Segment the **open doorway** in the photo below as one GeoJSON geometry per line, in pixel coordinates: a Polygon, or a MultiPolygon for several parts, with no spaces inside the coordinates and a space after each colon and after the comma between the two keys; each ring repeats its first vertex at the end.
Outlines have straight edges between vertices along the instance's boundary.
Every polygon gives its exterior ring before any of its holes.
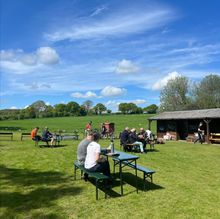
{"type": "Polygon", "coordinates": [[[187,120],[178,120],[177,123],[177,127],[178,139],[181,140],[186,140],[186,139],[188,135],[188,124],[187,120]]]}

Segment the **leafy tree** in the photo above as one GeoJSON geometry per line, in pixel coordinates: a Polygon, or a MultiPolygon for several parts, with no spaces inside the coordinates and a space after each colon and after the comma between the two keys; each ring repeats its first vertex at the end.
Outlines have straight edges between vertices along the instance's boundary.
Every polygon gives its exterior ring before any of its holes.
{"type": "Polygon", "coordinates": [[[160,94],[161,110],[171,111],[178,110],[183,110],[188,108],[189,98],[187,95],[189,90],[189,82],[187,78],[183,76],[179,76],[174,79],[170,79],[167,84],[162,90],[160,94]]]}
{"type": "Polygon", "coordinates": [[[132,114],[137,113],[138,109],[137,105],[133,103],[128,103],[127,105],[128,109],[128,113],[132,114]]]}
{"type": "Polygon", "coordinates": [[[155,114],[158,108],[159,107],[155,104],[152,104],[148,106],[143,109],[144,111],[150,114],[155,114]]]}
{"type": "Polygon", "coordinates": [[[85,106],[81,105],[83,106],[80,106],[79,113],[80,116],[86,116],[87,114],[87,112],[85,106]]]}
{"type": "Polygon", "coordinates": [[[55,112],[56,112],[58,116],[64,116],[66,114],[67,108],[65,104],[58,104],[56,105],[55,106],[55,112]]]}
{"type": "Polygon", "coordinates": [[[107,110],[107,109],[104,104],[100,103],[99,103],[93,108],[96,114],[103,114],[101,113],[107,110]]]}
{"type": "Polygon", "coordinates": [[[128,104],[126,103],[120,103],[118,108],[120,112],[121,111],[124,115],[125,114],[128,112],[128,104]]]}
{"type": "Polygon", "coordinates": [[[25,118],[36,118],[36,115],[35,108],[31,106],[30,106],[26,108],[25,111],[25,118]]]}
{"type": "Polygon", "coordinates": [[[79,115],[80,105],[78,103],[71,101],[73,102],[69,102],[66,106],[67,111],[72,115],[79,115]]]}
{"type": "MultiPolygon", "coordinates": [[[[138,109],[137,105],[133,103],[120,103],[119,106],[119,111],[120,111],[124,114],[128,114],[139,113],[140,111],[140,109],[138,109]]],[[[142,112],[142,109],[141,110],[142,112]]]]}
{"type": "Polygon", "coordinates": [[[198,85],[195,85],[195,87],[193,91],[193,98],[195,102],[195,104],[199,109],[212,108],[219,108],[220,106],[220,76],[211,74],[211,75],[206,76],[198,85]]]}
{"type": "Polygon", "coordinates": [[[88,114],[91,109],[93,105],[93,102],[90,100],[86,100],[83,104],[83,105],[85,108],[87,112],[88,114]]]}
{"type": "Polygon", "coordinates": [[[46,108],[46,105],[44,101],[40,100],[39,100],[35,102],[30,105],[30,108],[31,106],[34,110],[35,111],[36,117],[40,117],[41,113],[42,115],[46,108]]]}

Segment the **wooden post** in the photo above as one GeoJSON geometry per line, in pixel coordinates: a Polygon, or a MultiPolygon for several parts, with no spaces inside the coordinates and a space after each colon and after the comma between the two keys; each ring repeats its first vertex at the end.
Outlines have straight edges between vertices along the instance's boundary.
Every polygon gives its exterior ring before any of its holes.
{"type": "Polygon", "coordinates": [[[210,144],[210,139],[209,141],[210,135],[210,131],[209,124],[211,121],[211,119],[207,120],[209,119],[205,119],[203,120],[206,124],[207,138],[207,143],[210,144]]]}
{"type": "Polygon", "coordinates": [[[148,118],[148,129],[151,130],[151,124],[152,120],[149,120],[148,118]]]}

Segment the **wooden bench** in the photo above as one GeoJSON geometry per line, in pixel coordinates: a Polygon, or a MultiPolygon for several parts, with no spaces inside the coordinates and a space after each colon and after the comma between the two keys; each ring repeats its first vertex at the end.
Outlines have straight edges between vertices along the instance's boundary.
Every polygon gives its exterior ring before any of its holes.
{"type": "MultiPolygon", "coordinates": [[[[96,200],[98,200],[98,190],[99,182],[104,181],[109,179],[109,177],[98,172],[91,172],[84,168],[84,166],[79,164],[78,161],[75,161],[74,164],[74,178],[76,181],[76,173],[77,169],[80,169],[81,171],[81,179],[83,174],[83,173],[87,173],[88,175],[89,176],[95,179],[96,193],[96,200]]],[[[107,198],[107,195],[105,191],[105,198],[107,198]]]]}
{"type": "Polygon", "coordinates": [[[31,133],[21,133],[21,140],[22,142],[23,138],[28,137],[30,138],[31,137],[31,133]]]}
{"type": "Polygon", "coordinates": [[[127,143],[123,146],[125,150],[126,149],[130,149],[127,151],[138,151],[139,153],[140,149],[140,148],[137,144],[127,143]]]}
{"type": "MultiPolygon", "coordinates": [[[[62,139],[62,136],[57,135],[55,141],[55,145],[53,146],[59,146],[60,143],[62,139]]],[[[39,144],[39,142],[46,142],[48,146],[48,142],[50,142],[50,140],[47,141],[42,139],[38,140],[31,139],[35,142],[35,146],[38,146],[39,144]]]]}
{"type": "Polygon", "coordinates": [[[0,132],[0,137],[10,137],[11,139],[12,141],[13,139],[13,133],[11,132],[0,132]]]}
{"type": "MultiPolygon", "coordinates": [[[[151,183],[153,183],[153,173],[154,175],[155,171],[150,169],[149,168],[138,165],[136,165],[136,169],[139,171],[143,172],[144,189],[145,191],[146,179],[147,178],[149,178],[151,183]]],[[[134,169],[135,169],[135,164],[131,163],[130,163],[127,161],[125,161],[121,162],[128,166],[134,169]]]]}
{"type": "Polygon", "coordinates": [[[212,144],[213,142],[216,143],[214,142],[220,143],[220,133],[213,133],[209,134],[212,136],[208,139],[211,141],[212,144]]]}

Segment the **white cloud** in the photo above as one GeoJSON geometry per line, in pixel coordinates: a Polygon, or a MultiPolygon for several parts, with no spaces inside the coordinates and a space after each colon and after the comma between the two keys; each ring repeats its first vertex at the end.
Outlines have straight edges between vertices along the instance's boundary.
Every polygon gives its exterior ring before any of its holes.
{"type": "Polygon", "coordinates": [[[142,99],[138,99],[131,101],[131,102],[137,105],[145,104],[147,101],[142,99]]]}
{"type": "Polygon", "coordinates": [[[89,91],[84,94],[79,92],[72,93],[71,96],[71,97],[78,98],[98,98],[98,96],[93,92],[89,91]]]}
{"type": "Polygon", "coordinates": [[[19,109],[15,106],[11,106],[13,107],[10,107],[10,109],[19,109]]]}
{"type": "Polygon", "coordinates": [[[116,101],[112,100],[110,100],[106,102],[105,105],[106,107],[114,112],[118,111],[118,107],[121,102],[116,101]]]}
{"type": "MultiPolygon", "coordinates": [[[[109,36],[113,36],[118,37],[122,35],[134,34],[146,31],[163,25],[174,19],[174,14],[170,9],[166,8],[162,8],[157,6],[158,7],[139,8],[141,7],[122,9],[107,15],[103,18],[99,20],[91,19],[91,17],[82,19],[71,20],[72,23],[70,23],[65,27],[62,26],[57,28],[53,33],[45,34],[45,37],[50,41],[54,42],[64,40],[75,40],[97,38],[105,38],[109,36]]],[[[93,15],[100,13],[104,9],[98,9],[93,15]]]]}
{"type": "Polygon", "coordinates": [[[101,95],[107,97],[116,96],[120,96],[125,94],[126,93],[126,89],[122,88],[115,87],[111,86],[107,86],[101,91],[101,95]]]}
{"type": "Polygon", "coordinates": [[[115,71],[118,73],[125,74],[130,73],[134,73],[138,72],[139,69],[132,61],[124,59],[118,63],[115,71]]]}
{"type": "Polygon", "coordinates": [[[13,50],[1,50],[0,55],[1,59],[0,60],[0,67],[11,73],[22,74],[26,74],[38,70],[44,66],[42,65],[51,65],[55,64],[59,62],[59,56],[56,51],[52,48],[48,47],[41,47],[32,53],[26,53],[22,50],[21,49],[13,50]]]}
{"type": "Polygon", "coordinates": [[[153,90],[161,90],[167,83],[170,79],[174,79],[179,76],[181,75],[177,72],[175,71],[168,74],[168,75],[161,79],[156,82],[152,87],[153,90]]]}
{"type": "Polygon", "coordinates": [[[98,8],[90,15],[91,17],[96,16],[102,13],[103,11],[109,9],[105,6],[102,6],[98,8]]]}
{"type": "Polygon", "coordinates": [[[49,47],[40,47],[42,48],[37,49],[36,54],[38,58],[39,61],[44,64],[54,64],[58,63],[59,59],[59,57],[56,51],[53,49],[49,47]]]}

